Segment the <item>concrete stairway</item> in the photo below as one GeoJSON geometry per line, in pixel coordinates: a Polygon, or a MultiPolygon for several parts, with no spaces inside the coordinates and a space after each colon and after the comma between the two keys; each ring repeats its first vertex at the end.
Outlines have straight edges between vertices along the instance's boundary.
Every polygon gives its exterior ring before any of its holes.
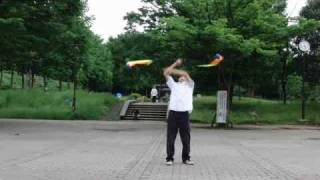
{"type": "Polygon", "coordinates": [[[122,118],[120,119],[127,120],[139,120],[158,121],[166,121],[167,111],[167,103],[141,103],[133,102],[129,104],[124,115],[120,117],[122,118]],[[137,113],[137,115],[134,114],[137,113]]]}

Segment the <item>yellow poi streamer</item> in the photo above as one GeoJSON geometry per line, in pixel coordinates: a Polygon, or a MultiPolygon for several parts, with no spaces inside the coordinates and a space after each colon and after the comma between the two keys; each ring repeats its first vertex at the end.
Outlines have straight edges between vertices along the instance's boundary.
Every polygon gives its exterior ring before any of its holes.
{"type": "Polygon", "coordinates": [[[132,60],[134,61],[130,61],[125,64],[130,67],[141,66],[148,66],[154,62],[151,60],[132,60]]]}

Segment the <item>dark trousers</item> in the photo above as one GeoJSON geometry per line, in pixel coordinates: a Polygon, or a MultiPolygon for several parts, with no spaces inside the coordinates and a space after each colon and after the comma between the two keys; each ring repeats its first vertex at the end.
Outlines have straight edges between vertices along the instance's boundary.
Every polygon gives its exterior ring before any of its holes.
{"type": "Polygon", "coordinates": [[[152,96],[152,102],[156,102],[156,96],[152,96]]]}
{"type": "Polygon", "coordinates": [[[166,160],[174,160],[175,145],[175,141],[177,133],[179,132],[183,147],[182,152],[182,159],[183,161],[191,159],[190,158],[190,132],[189,117],[189,113],[187,112],[182,112],[170,111],[169,114],[168,118],[167,133],[167,156],[166,160]]]}

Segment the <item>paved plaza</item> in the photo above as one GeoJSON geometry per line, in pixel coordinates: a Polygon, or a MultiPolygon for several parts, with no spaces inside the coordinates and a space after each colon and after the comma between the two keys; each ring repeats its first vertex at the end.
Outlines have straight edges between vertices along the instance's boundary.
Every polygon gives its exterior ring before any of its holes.
{"type": "Polygon", "coordinates": [[[316,127],[292,126],[238,126],[231,130],[218,129],[210,129],[203,125],[193,125],[192,132],[191,156],[196,165],[190,167],[181,163],[181,141],[177,137],[175,163],[172,167],[165,166],[166,122],[119,121],[115,122],[103,121],[54,121],[20,120],[0,120],[0,180],[116,180],[126,179],[131,180],[238,180],[320,180],[320,129],[316,127]]]}

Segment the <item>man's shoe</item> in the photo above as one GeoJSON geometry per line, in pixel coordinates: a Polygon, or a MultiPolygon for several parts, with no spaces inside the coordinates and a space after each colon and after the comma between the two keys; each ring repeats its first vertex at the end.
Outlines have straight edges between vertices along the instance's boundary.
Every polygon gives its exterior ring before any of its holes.
{"type": "Polygon", "coordinates": [[[187,160],[183,161],[183,164],[190,165],[195,165],[193,164],[195,163],[190,160],[187,160]]]}
{"type": "Polygon", "coordinates": [[[172,160],[168,160],[167,162],[166,160],[166,165],[168,166],[172,166],[173,165],[173,161],[172,160]]]}

